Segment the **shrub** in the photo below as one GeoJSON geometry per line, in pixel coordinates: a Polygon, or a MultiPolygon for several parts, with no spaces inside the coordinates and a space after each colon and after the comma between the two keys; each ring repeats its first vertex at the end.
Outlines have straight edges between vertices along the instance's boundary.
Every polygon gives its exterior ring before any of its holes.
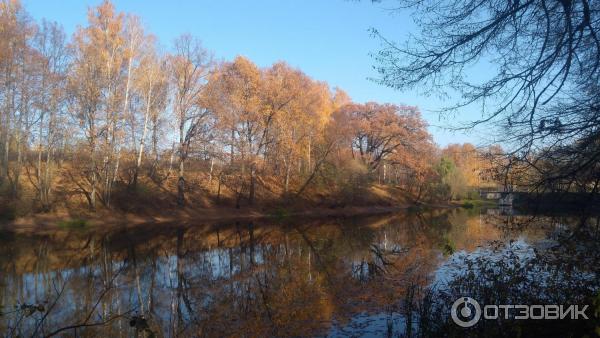
{"type": "Polygon", "coordinates": [[[461,206],[466,209],[470,209],[474,208],[475,205],[471,202],[464,202],[461,206]]]}
{"type": "Polygon", "coordinates": [[[87,221],[83,219],[70,219],[68,220],[58,221],[58,226],[62,228],[83,228],[87,226],[87,221]]]}

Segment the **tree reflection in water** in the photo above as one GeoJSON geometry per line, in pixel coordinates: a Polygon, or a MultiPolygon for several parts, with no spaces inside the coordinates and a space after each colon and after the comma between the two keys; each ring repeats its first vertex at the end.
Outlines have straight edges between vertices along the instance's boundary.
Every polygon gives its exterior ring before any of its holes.
{"type": "MultiPolygon", "coordinates": [[[[598,236],[597,221],[591,220],[585,225],[567,218],[512,216],[454,210],[377,217],[276,222],[263,221],[226,224],[179,226],[159,224],[132,228],[75,230],[63,229],[43,233],[0,232],[0,261],[3,273],[0,277],[0,330],[8,336],[48,336],[64,334],[71,336],[201,336],[305,336],[326,335],[427,336],[527,332],[525,324],[509,320],[480,324],[466,331],[454,325],[449,318],[449,307],[459,295],[468,295],[489,304],[522,301],[528,304],[555,302],[581,304],[592,301],[597,292],[598,236]]],[[[594,322],[590,321],[576,327],[593,332],[594,322]]],[[[573,328],[575,324],[562,322],[561,327],[573,328]]]]}

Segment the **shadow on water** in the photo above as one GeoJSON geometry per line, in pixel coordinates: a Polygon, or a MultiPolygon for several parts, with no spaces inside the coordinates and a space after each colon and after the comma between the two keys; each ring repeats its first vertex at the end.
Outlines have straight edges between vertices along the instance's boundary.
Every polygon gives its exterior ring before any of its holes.
{"type": "Polygon", "coordinates": [[[70,336],[220,337],[225,336],[472,336],[593,335],[597,329],[599,249],[598,219],[590,219],[583,223],[576,218],[515,215],[505,210],[451,210],[372,217],[278,222],[253,222],[187,226],[150,224],[135,228],[101,229],[61,229],[41,234],[0,233],[0,331],[9,337],[70,336]],[[458,327],[450,317],[450,306],[461,296],[472,297],[482,304],[587,304],[589,320],[516,320],[512,317],[481,321],[469,329],[458,327]]]}

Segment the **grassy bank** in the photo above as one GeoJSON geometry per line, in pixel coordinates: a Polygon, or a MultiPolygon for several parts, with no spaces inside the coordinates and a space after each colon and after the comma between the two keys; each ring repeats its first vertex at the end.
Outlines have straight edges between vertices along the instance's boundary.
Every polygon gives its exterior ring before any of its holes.
{"type": "Polygon", "coordinates": [[[469,209],[475,208],[496,207],[498,206],[498,203],[494,200],[471,199],[462,199],[460,200],[452,201],[451,204],[457,206],[469,209]]]}

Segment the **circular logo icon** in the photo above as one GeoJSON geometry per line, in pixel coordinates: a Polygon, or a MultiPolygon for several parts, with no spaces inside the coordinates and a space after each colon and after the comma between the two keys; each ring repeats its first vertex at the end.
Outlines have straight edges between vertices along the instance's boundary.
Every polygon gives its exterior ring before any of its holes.
{"type": "Polygon", "coordinates": [[[470,327],[476,324],[479,320],[481,316],[481,310],[480,306],[477,301],[469,297],[461,297],[454,302],[451,308],[451,316],[454,322],[458,325],[462,327],[470,327]]]}

